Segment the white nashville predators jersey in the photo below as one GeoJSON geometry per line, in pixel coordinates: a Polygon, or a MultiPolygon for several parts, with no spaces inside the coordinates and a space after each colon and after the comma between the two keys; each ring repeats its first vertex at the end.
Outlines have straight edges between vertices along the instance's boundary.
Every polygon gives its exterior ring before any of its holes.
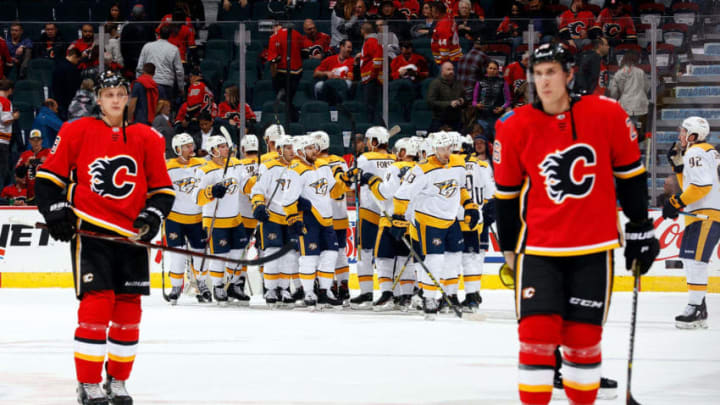
{"type": "Polygon", "coordinates": [[[414,212],[414,220],[438,228],[448,228],[457,219],[458,207],[462,203],[471,198],[465,187],[466,174],[465,163],[461,156],[451,155],[448,164],[443,165],[433,156],[426,161],[418,164],[406,174],[394,197],[394,214],[404,214],[410,203],[414,212]]]}
{"type": "Polygon", "coordinates": [[[231,158],[227,171],[223,176],[224,166],[210,161],[200,168],[203,173],[196,197],[197,204],[202,206],[203,226],[210,226],[214,215],[216,219],[214,223],[215,228],[231,228],[242,224],[242,218],[240,214],[240,195],[248,192],[252,185],[251,177],[237,158],[231,158]],[[224,184],[227,188],[225,196],[218,200],[212,196],[212,187],[219,183],[224,184]],[[217,204],[217,212],[215,209],[217,204]]]}
{"type": "MultiPolygon", "coordinates": [[[[386,170],[395,162],[395,156],[389,153],[373,152],[367,152],[358,157],[357,166],[363,173],[370,173],[382,179],[385,175],[386,170]]],[[[368,210],[377,215],[381,215],[378,206],[372,196],[369,186],[365,185],[361,187],[360,196],[360,208],[363,209],[368,210]]],[[[371,218],[366,218],[371,220],[371,218]]]]}
{"type": "MultiPolygon", "coordinates": [[[[300,196],[310,202],[312,209],[312,214],[321,225],[326,226],[333,226],[333,198],[338,196],[344,189],[341,184],[337,184],[336,180],[333,176],[330,166],[321,162],[322,166],[309,165],[303,161],[297,160],[291,165],[289,172],[290,186],[286,194],[285,206],[288,207],[295,204],[300,196]]],[[[285,209],[286,213],[290,213],[294,210],[285,209]]]]}
{"type": "Polygon", "coordinates": [[[405,167],[409,168],[405,174],[409,173],[412,168],[416,165],[416,162],[406,162],[402,161],[393,163],[386,172],[384,177],[381,182],[378,183],[376,196],[378,201],[382,206],[382,211],[381,215],[387,214],[392,216],[393,210],[393,198],[403,181],[400,177],[401,170],[405,167]]]}
{"type": "MultiPolygon", "coordinates": [[[[489,182],[493,183],[491,170],[487,162],[481,161],[474,157],[468,157],[465,155],[457,155],[465,161],[465,167],[466,171],[465,180],[465,187],[469,193],[473,201],[480,206],[484,204],[493,195],[487,193],[491,190],[494,194],[494,184],[490,186],[489,182]]],[[[461,205],[458,209],[458,220],[464,219],[464,209],[461,205]]],[[[466,223],[461,222],[461,227],[462,231],[470,231],[466,223]]]]}
{"type": "Polygon", "coordinates": [[[707,143],[698,143],[689,147],[683,157],[684,167],[680,184],[683,190],[683,195],[687,192],[689,187],[692,186],[697,189],[710,189],[703,197],[698,200],[688,204],[684,210],[688,212],[695,212],[699,210],[713,210],[701,213],[710,215],[714,219],[718,217],[717,211],[720,210],[720,181],[718,171],[718,166],[720,163],[720,154],[715,150],[713,146],[707,143]]]}
{"type": "Polygon", "coordinates": [[[180,223],[187,224],[197,223],[201,221],[201,208],[197,203],[195,197],[203,172],[199,169],[208,162],[205,159],[193,157],[189,161],[182,163],[179,158],[167,159],[166,165],[176,196],[170,213],[167,219],[180,223]]]}
{"type": "Polygon", "coordinates": [[[257,181],[253,187],[250,196],[253,207],[259,203],[265,204],[270,217],[270,221],[279,224],[286,224],[284,208],[284,193],[288,190],[290,185],[289,172],[289,165],[285,165],[281,159],[277,158],[266,161],[260,164],[258,170],[257,181]]]}
{"type": "MultiPolygon", "coordinates": [[[[335,229],[346,229],[349,227],[348,218],[346,196],[344,193],[338,197],[333,199],[332,203],[333,211],[333,225],[335,229]]],[[[344,172],[348,172],[348,167],[346,162],[342,157],[335,155],[328,155],[328,156],[318,159],[317,166],[322,166],[321,160],[330,167],[333,173],[339,167],[344,172]]]]}
{"type": "MultiPolygon", "coordinates": [[[[244,220],[253,220],[253,212],[249,195],[245,194],[242,194],[239,196],[240,200],[240,213],[244,220]]],[[[258,158],[256,157],[254,158],[246,158],[240,159],[240,164],[243,170],[251,177],[256,176],[258,171],[258,158]]]]}

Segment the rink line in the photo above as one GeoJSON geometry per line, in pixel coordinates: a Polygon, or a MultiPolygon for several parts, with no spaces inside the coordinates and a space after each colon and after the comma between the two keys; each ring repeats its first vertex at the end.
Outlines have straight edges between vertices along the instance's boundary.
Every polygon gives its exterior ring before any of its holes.
{"type": "MultiPolygon", "coordinates": [[[[0,272],[0,287],[7,288],[73,288],[72,274],[68,272],[0,272]]],[[[687,292],[686,279],[682,276],[644,276],[641,280],[641,290],[657,292],[687,292]]],[[[633,291],[633,277],[622,275],[614,277],[613,292],[620,292],[633,291]]],[[[496,274],[482,275],[482,288],[492,290],[505,289],[496,274]]],[[[720,293],[720,277],[709,277],[708,292],[713,293],[720,293]]],[[[161,273],[151,273],[151,288],[161,288],[161,273]]],[[[349,289],[358,290],[359,286],[356,273],[350,273],[349,289]]],[[[374,288],[378,290],[377,276],[374,276],[374,288]]],[[[463,291],[463,281],[461,275],[459,289],[463,291]]],[[[170,279],[166,277],[166,287],[170,285],[170,279]]]]}

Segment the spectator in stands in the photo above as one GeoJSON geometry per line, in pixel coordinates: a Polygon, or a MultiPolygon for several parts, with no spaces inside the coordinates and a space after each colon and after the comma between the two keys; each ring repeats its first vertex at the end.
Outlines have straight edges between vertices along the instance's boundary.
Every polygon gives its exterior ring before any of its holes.
{"type": "Polygon", "coordinates": [[[482,133],[482,127],[477,123],[477,127],[473,126],[473,132],[477,134],[474,134],[473,137],[474,156],[480,160],[484,161],[489,163],[490,161],[488,153],[488,149],[489,141],[488,137],[482,133]],[[476,133],[476,132],[479,126],[480,133],[476,133]]]}
{"type": "Polygon", "coordinates": [[[89,78],[83,80],[80,87],[77,91],[70,104],[68,111],[68,120],[72,120],[93,115],[98,102],[95,97],[94,90],[95,85],[93,80],[89,78]]]}
{"type": "Polygon", "coordinates": [[[34,185],[37,168],[50,156],[50,149],[46,148],[43,148],[43,136],[39,129],[34,129],[30,131],[29,138],[29,142],[30,148],[21,154],[15,166],[16,168],[22,166],[26,168],[27,174],[25,178],[28,190],[28,198],[34,198],[34,185]]]}
{"type": "Polygon", "coordinates": [[[214,134],[220,134],[219,127],[215,125],[213,118],[207,110],[198,116],[198,124],[197,129],[189,132],[198,148],[198,156],[206,156],[208,151],[206,144],[208,137],[214,134]]]}
{"type": "Polygon", "coordinates": [[[403,15],[409,20],[418,18],[420,11],[420,3],[416,0],[402,0],[397,2],[397,8],[399,12],[403,15]]]}
{"type": "Polygon", "coordinates": [[[349,37],[346,31],[346,23],[350,21],[353,17],[355,0],[340,0],[335,3],[331,13],[331,48],[337,48],[342,40],[349,39],[349,37]]]}
{"type": "Polygon", "coordinates": [[[17,71],[18,79],[23,79],[26,77],[28,64],[32,56],[33,42],[28,38],[23,36],[24,32],[22,25],[17,22],[11,24],[10,29],[10,39],[7,43],[8,49],[11,57],[12,63],[17,71]]]}
{"type": "Polygon", "coordinates": [[[250,19],[251,15],[252,4],[247,0],[220,0],[221,5],[218,8],[217,21],[227,21],[231,20],[239,19],[245,20],[246,19],[250,19]]]}
{"type": "Polygon", "coordinates": [[[121,51],[119,25],[110,23],[105,25],[106,38],[107,40],[105,44],[105,59],[110,59],[113,64],[118,65],[112,68],[112,70],[117,70],[122,67],[124,63],[121,51]]]}
{"type": "Polygon", "coordinates": [[[136,5],[132,10],[128,21],[125,25],[122,31],[120,40],[121,50],[125,68],[133,73],[138,66],[143,67],[139,62],[139,57],[145,44],[155,39],[154,31],[154,27],[145,21],[145,8],[141,5],[136,5]]]}
{"type": "Polygon", "coordinates": [[[157,20],[158,16],[156,10],[155,4],[160,2],[156,0],[120,0],[121,12],[122,15],[132,15],[135,11],[138,6],[143,9],[143,13],[148,20],[157,20]]]}
{"type": "Polygon", "coordinates": [[[388,58],[391,60],[396,57],[400,53],[399,44],[400,41],[395,33],[389,30],[388,30],[386,39],[382,39],[383,26],[387,25],[387,20],[377,19],[374,22],[379,41],[387,41],[388,58]]]}
{"type": "Polygon", "coordinates": [[[454,68],[452,62],[444,62],[441,66],[441,75],[432,81],[428,89],[427,98],[427,102],[432,112],[432,119],[429,130],[431,132],[437,132],[443,125],[447,125],[457,131],[461,130],[462,124],[462,112],[463,108],[466,104],[464,97],[465,92],[463,84],[455,79],[454,68]]]}
{"type": "Polygon", "coordinates": [[[511,100],[509,88],[505,81],[499,74],[499,64],[495,61],[490,61],[487,66],[485,77],[478,81],[475,85],[473,94],[472,105],[477,110],[477,122],[483,127],[483,131],[490,141],[494,140],[494,130],[496,121],[510,106],[510,100],[511,100]]]}
{"type": "Polygon", "coordinates": [[[472,5],[470,0],[460,0],[457,4],[458,10],[458,14],[455,18],[455,22],[457,26],[458,35],[469,40],[475,40],[476,38],[480,38],[482,31],[484,28],[484,24],[472,10],[472,5]]]}
{"type": "Polygon", "coordinates": [[[523,32],[527,30],[528,21],[522,18],[523,5],[519,1],[514,1],[511,6],[510,16],[505,16],[496,31],[496,38],[500,40],[505,41],[511,44],[513,56],[517,47],[523,43],[523,32]]]}
{"type": "Polygon", "coordinates": [[[20,166],[14,169],[14,176],[15,180],[13,184],[8,185],[1,190],[0,197],[5,201],[7,205],[18,206],[25,206],[28,202],[28,191],[26,179],[28,171],[27,166],[20,166]]]}
{"type": "Polygon", "coordinates": [[[33,45],[33,58],[45,58],[61,60],[66,54],[67,43],[64,40],[59,32],[55,23],[46,23],[42,32],[38,40],[35,41],[33,45]]]}
{"type": "Polygon", "coordinates": [[[175,7],[183,9],[188,18],[194,23],[195,27],[195,31],[200,28],[204,26],[205,22],[205,15],[204,4],[202,0],[180,0],[176,2],[175,7]]]}
{"type": "Polygon", "coordinates": [[[81,76],[80,71],[76,67],[80,61],[81,57],[81,53],[79,49],[75,48],[68,48],[66,57],[57,61],[53,74],[53,78],[52,85],[53,89],[52,93],[59,106],[59,115],[63,120],[67,119],[67,110],[74,95],[81,83],[81,76]]]}
{"type": "Polygon", "coordinates": [[[13,111],[11,103],[9,99],[13,92],[14,85],[12,81],[8,79],[2,79],[0,82],[0,180],[5,184],[6,179],[9,174],[10,142],[13,131],[13,122],[19,118],[19,112],[13,111]]]}
{"type": "Polygon", "coordinates": [[[361,83],[368,122],[375,124],[381,122],[381,117],[377,107],[379,103],[379,95],[382,77],[383,50],[375,31],[375,25],[369,22],[362,24],[361,28],[364,38],[364,42],[362,48],[362,52],[356,55],[355,60],[360,62],[361,79],[361,83]]]}
{"type": "Polygon", "coordinates": [[[632,18],[626,13],[626,3],[618,0],[609,3],[607,7],[602,10],[597,18],[596,23],[593,29],[600,31],[595,35],[602,35],[607,39],[612,47],[616,46],[622,43],[637,43],[637,37],[636,30],[632,18]]]}
{"type": "Polygon", "coordinates": [[[425,2],[423,5],[421,10],[424,21],[417,23],[411,27],[411,36],[414,38],[418,38],[425,37],[429,38],[432,36],[434,28],[436,23],[433,17],[432,10],[430,2],[425,2]]]}
{"type": "Polygon", "coordinates": [[[526,51],[522,56],[521,61],[516,61],[508,65],[504,72],[504,78],[510,90],[512,106],[514,107],[525,104],[525,94],[524,90],[527,79],[526,75],[527,73],[527,68],[529,60],[529,51],[526,51]]]}
{"type": "Polygon", "coordinates": [[[558,33],[561,38],[566,41],[579,52],[587,45],[591,42],[589,33],[595,24],[595,17],[591,11],[585,9],[585,0],[572,0],[570,8],[561,14],[558,33]]]}
{"type": "Polygon", "coordinates": [[[180,54],[181,60],[183,64],[191,63],[194,59],[194,53],[196,49],[195,36],[195,32],[190,22],[190,17],[186,15],[185,11],[181,8],[176,8],[173,12],[171,18],[171,23],[166,22],[167,16],[163,18],[163,20],[156,30],[157,34],[165,27],[170,27],[170,35],[167,41],[178,48],[180,54]]]}
{"type": "Polygon", "coordinates": [[[95,37],[93,25],[89,24],[83,24],[81,28],[82,37],[72,42],[69,49],[78,49],[81,53],[81,58],[76,67],[81,71],[98,65],[99,61],[98,60],[97,55],[93,55],[93,50],[97,45],[95,42],[95,37]]]}
{"type": "Polygon", "coordinates": [[[480,80],[485,74],[486,67],[491,60],[482,50],[483,49],[482,40],[479,38],[474,41],[473,47],[464,55],[460,59],[457,64],[457,79],[463,86],[465,90],[465,101],[471,101],[473,91],[476,81],[480,80]]]}
{"type": "Polygon", "coordinates": [[[335,79],[345,80],[349,90],[352,84],[355,60],[352,56],[352,43],[348,40],[343,40],[339,45],[339,54],[329,56],[323,60],[313,73],[313,78],[317,80],[314,89],[315,96],[319,99],[324,100],[333,105],[339,103],[338,97],[331,88],[327,90],[324,85],[326,80],[335,79]]]}
{"type": "Polygon", "coordinates": [[[176,134],[174,130],[169,116],[171,107],[169,101],[165,100],[158,100],[157,113],[152,123],[152,127],[162,134],[166,142],[166,157],[169,158],[175,156],[172,148],[171,141],[174,135],[176,134]]]}
{"type": "Polygon", "coordinates": [[[545,43],[550,42],[557,33],[556,17],[544,4],[544,0],[529,0],[522,19],[528,20],[528,25],[532,23],[534,32],[539,34],[540,39],[540,43],[545,43]]]}
{"type": "Polygon", "coordinates": [[[0,37],[0,79],[3,79],[9,72],[12,67],[12,60],[6,41],[0,37]]]}
{"type": "Polygon", "coordinates": [[[314,22],[312,19],[306,19],[303,24],[303,29],[307,42],[306,47],[308,50],[308,57],[315,59],[322,59],[330,54],[330,48],[331,38],[328,34],[318,31],[314,22]]]}
{"type": "MultiPolygon", "coordinates": [[[[340,33],[346,35],[353,45],[353,49],[358,49],[362,47],[364,37],[361,30],[362,24],[370,20],[367,11],[367,7],[364,0],[355,0],[354,5],[354,12],[350,19],[339,25],[337,28],[340,33]]],[[[353,0],[344,0],[348,2],[353,0]]]]}
{"type": "Polygon", "coordinates": [[[437,22],[432,34],[431,43],[431,48],[436,65],[442,65],[445,61],[456,62],[462,57],[462,52],[458,40],[457,26],[451,16],[447,14],[445,4],[437,1],[431,4],[433,17],[437,22]]]}
{"type": "Polygon", "coordinates": [[[175,126],[176,132],[191,132],[197,130],[199,116],[204,112],[208,112],[214,120],[217,116],[218,108],[214,101],[214,97],[208,86],[203,80],[202,73],[198,67],[194,67],[190,75],[190,85],[187,92],[187,101],[181,105],[175,118],[175,126]]]}
{"type": "MultiPolygon", "coordinates": [[[[160,31],[160,38],[144,45],[138,59],[137,76],[142,74],[141,70],[146,63],[152,63],[155,67],[155,74],[153,77],[158,86],[159,98],[173,102],[174,91],[173,90],[174,84],[179,89],[184,89],[184,71],[179,51],[177,47],[168,42],[170,35],[170,27],[165,26],[160,31]]],[[[125,31],[131,27],[128,25],[125,31]]]]}
{"type": "Polygon", "coordinates": [[[624,53],[620,66],[620,69],[615,73],[610,81],[609,90],[610,97],[617,99],[634,124],[639,135],[639,139],[643,141],[645,133],[649,130],[645,127],[648,112],[650,83],[644,71],[638,67],[640,56],[638,52],[634,50],[630,50],[624,53]]]}
{"type": "Polygon", "coordinates": [[[575,75],[574,92],[581,94],[594,94],[603,95],[608,85],[608,69],[603,59],[608,55],[610,48],[607,39],[601,37],[592,41],[593,49],[585,52],[579,55],[577,65],[577,70],[575,75]]]}
{"type": "Polygon", "coordinates": [[[400,45],[401,54],[393,59],[390,66],[391,70],[391,76],[392,80],[403,79],[407,79],[418,85],[429,76],[428,64],[424,57],[413,52],[413,46],[411,41],[402,41],[400,45]]]}
{"type": "Polygon", "coordinates": [[[410,27],[406,20],[406,16],[396,9],[393,0],[382,0],[378,14],[375,17],[376,20],[382,20],[388,27],[388,31],[395,34],[399,41],[409,40],[411,38],[410,33],[410,27]]]}
{"type": "Polygon", "coordinates": [[[276,33],[270,37],[268,45],[268,60],[271,64],[272,81],[273,89],[276,94],[280,95],[280,91],[283,91],[281,99],[289,104],[291,119],[293,121],[297,121],[297,113],[294,108],[292,103],[302,75],[303,66],[302,57],[302,53],[305,42],[302,35],[296,30],[292,28],[282,28],[279,23],[275,25],[278,29],[276,33]],[[287,43],[288,29],[291,33],[290,65],[288,70],[287,61],[287,43]],[[287,87],[288,79],[289,74],[289,90],[287,87]]]}
{"type": "Polygon", "coordinates": [[[153,79],[155,72],[155,66],[151,63],[145,63],[142,69],[142,73],[133,84],[128,106],[128,116],[131,122],[142,123],[148,125],[152,124],[154,119],[159,98],[158,85],[153,79]]]}
{"type": "MultiPolygon", "coordinates": [[[[237,85],[233,85],[226,88],[224,92],[225,101],[219,104],[218,109],[218,117],[227,121],[232,127],[240,127],[240,102],[239,89],[237,85]]],[[[255,133],[256,128],[257,118],[255,114],[249,105],[246,102],[244,107],[245,113],[245,125],[248,133],[255,133]]]]}
{"type": "Polygon", "coordinates": [[[58,133],[63,124],[63,122],[58,115],[58,102],[51,98],[47,98],[43,104],[34,120],[32,128],[39,130],[43,137],[42,142],[43,148],[50,148],[54,143],[58,133]]]}
{"type": "Polygon", "coordinates": [[[120,7],[120,3],[114,2],[108,10],[108,16],[107,14],[106,24],[116,24],[118,32],[118,36],[121,34],[123,26],[123,20],[121,16],[120,7]]]}

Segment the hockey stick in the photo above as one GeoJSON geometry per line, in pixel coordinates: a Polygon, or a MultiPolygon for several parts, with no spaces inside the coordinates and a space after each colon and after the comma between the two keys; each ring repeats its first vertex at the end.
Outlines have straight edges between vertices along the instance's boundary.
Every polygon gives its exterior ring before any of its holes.
{"type": "MultiPolygon", "coordinates": [[[[360,207],[360,201],[359,192],[360,194],[359,176],[355,176],[355,197],[356,223],[355,231],[353,235],[354,239],[355,256],[356,262],[360,260],[360,251],[358,243],[359,239],[358,235],[358,231],[360,228],[360,221],[359,217],[360,207]]],[[[353,168],[357,168],[358,153],[357,150],[357,138],[356,123],[354,115],[341,104],[337,104],[338,110],[346,115],[350,119],[352,135],[351,136],[351,145],[353,156],[353,168]]]]}
{"type": "Polygon", "coordinates": [[[402,276],[406,268],[410,261],[411,257],[412,256],[408,256],[395,279],[392,286],[391,291],[394,291],[402,276]]]}
{"type": "MultiPolygon", "coordinates": [[[[171,302],[169,296],[166,292],[165,287],[165,275],[164,256],[164,252],[161,252],[161,286],[163,299],[167,302],[171,302]]],[[[161,229],[161,246],[165,244],[165,223],[163,222],[161,229]]]]}
{"type": "Polygon", "coordinates": [[[634,277],[634,283],[632,305],[630,331],[629,351],[627,377],[626,394],[626,404],[629,405],[640,405],[633,397],[631,391],[631,385],[634,349],[635,334],[636,328],[638,299],[640,280],[640,266],[636,259],[632,264],[632,268],[634,277]]]}
{"type": "Polygon", "coordinates": [[[389,129],[388,128],[389,139],[391,139],[395,136],[401,132],[401,127],[398,125],[394,125],[394,126],[389,129]]]}
{"type": "MultiPolygon", "coordinates": [[[[249,265],[251,266],[260,265],[274,260],[285,255],[288,251],[292,249],[293,245],[289,243],[285,245],[277,252],[269,256],[252,260],[233,259],[215,255],[196,252],[188,249],[177,248],[164,245],[159,245],[139,240],[135,240],[121,236],[116,236],[78,229],[76,235],[128,245],[177,253],[189,256],[199,257],[206,259],[222,260],[242,265],[249,265]]],[[[25,222],[11,219],[11,223],[16,223],[34,227],[40,229],[49,229],[45,223],[37,222],[33,224],[29,224],[25,222]]]]}

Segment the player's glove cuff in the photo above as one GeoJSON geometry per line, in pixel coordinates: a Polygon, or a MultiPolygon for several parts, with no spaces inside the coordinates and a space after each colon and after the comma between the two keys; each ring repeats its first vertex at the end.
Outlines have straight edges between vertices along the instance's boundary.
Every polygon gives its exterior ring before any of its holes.
{"type": "Polygon", "coordinates": [[[679,210],[685,207],[686,205],[682,200],[680,192],[671,196],[668,201],[674,207],[679,210]]]}
{"type": "Polygon", "coordinates": [[[636,223],[630,222],[626,224],[625,231],[625,237],[626,245],[624,253],[626,261],[626,269],[630,270],[634,264],[637,266],[640,274],[645,274],[650,268],[655,259],[659,253],[659,243],[655,236],[653,224],[650,219],[647,219],[640,223],[636,223]]]}
{"type": "Polygon", "coordinates": [[[159,231],[163,218],[162,212],[158,209],[149,205],[143,209],[133,223],[134,228],[138,229],[138,232],[135,238],[145,242],[150,242],[159,231]]]}

